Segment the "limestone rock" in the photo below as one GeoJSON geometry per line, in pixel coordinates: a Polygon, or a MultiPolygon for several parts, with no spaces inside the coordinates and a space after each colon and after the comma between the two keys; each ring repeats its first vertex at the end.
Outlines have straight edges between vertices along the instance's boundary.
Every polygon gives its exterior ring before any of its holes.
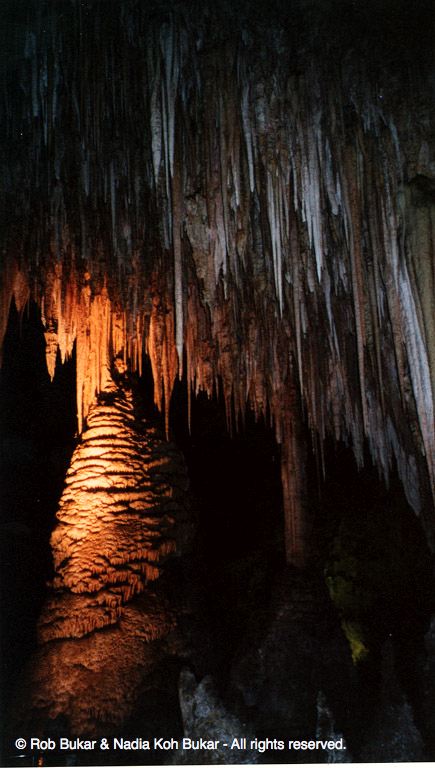
{"type": "Polygon", "coordinates": [[[197,683],[195,676],[187,669],[183,669],[180,676],[179,687],[180,706],[182,715],[184,735],[195,742],[201,739],[219,742],[216,749],[207,750],[184,750],[174,759],[176,764],[254,764],[258,762],[256,752],[249,749],[249,739],[252,735],[251,728],[239,720],[224,704],[218,695],[211,676],[207,676],[197,683]],[[230,748],[234,739],[240,739],[247,738],[247,749],[230,748]]]}

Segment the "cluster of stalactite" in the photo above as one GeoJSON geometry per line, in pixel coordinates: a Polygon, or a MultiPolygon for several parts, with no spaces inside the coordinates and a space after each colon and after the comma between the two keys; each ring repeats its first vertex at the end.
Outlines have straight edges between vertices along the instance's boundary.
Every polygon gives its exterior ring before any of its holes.
{"type": "Polygon", "coordinates": [[[189,547],[191,524],[187,494],[188,484],[184,463],[180,452],[151,426],[136,416],[131,392],[123,386],[116,386],[107,375],[103,391],[88,413],[88,425],[73,455],[57,515],[58,521],[51,538],[55,576],[39,622],[39,648],[26,668],[17,691],[15,714],[19,724],[47,728],[47,723],[59,717],[67,718],[72,733],[93,733],[97,723],[113,726],[124,721],[131,711],[146,676],[152,669],[159,654],[152,642],[176,635],[176,616],[154,584],[168,555],[186,553],[189,547]]]}
{"type": "MultiPolygon", "coordinates": [[[[121,353],[132,368],[139,369],[144,348],[151,358],[156,403],[168,413],[173,381],[186,370],[189,393],[222,387],[230,424],[242,417],[248,401],[257,413],[270,413],[279,440],[285,444],[283,474],[288,521],[295,514],[297,449],[294,415],[302,404],[320,454],[325,434],[352,444],[359,465],[364,461],[364,440],[386,481],[395,461],[408,498],[417,513],[422,510],[422,483],[435,480],[434,435],[435,348],[434,277],[435,212],[430,193],[435,177],[431,81],[411,58],[388,66],[369,47],[342,52],[341,61],[325,43],[322,48],[278,21],[214,11],[207,5],[70,1],[58,7],[44,2],[30,4],[26,24],[15,31],[19,63],[3,93],[5,164],[2,174],[10,210],[4,232],[0,332],[4,333],[11,296],[21,311],[30,294],[39,302],[46,331],[48,369],[53,376],[57,352],[66,360],[76,344],[78,417],[80,430],[102,378],[107,359],[121,353]]],[[[296,524],[289,547],[298,550],[301,533],[296,524]]]]}

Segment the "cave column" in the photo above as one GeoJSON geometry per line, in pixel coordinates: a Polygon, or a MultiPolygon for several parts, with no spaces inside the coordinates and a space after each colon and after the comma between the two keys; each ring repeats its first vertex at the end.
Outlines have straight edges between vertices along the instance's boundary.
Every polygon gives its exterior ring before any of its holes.
{"type": "Polygon", "coordinates": [[[281,474],[283,494],[283,504],[285,524],[285,549],[286,559],[288,563],[300,568],[304,567],[307,563],[308,551],[306,510],[305,465],[306,452],[302,434],[300,407],[294,384],[286,387],[282,402],[282,435],[281,458],[281,474]]]}

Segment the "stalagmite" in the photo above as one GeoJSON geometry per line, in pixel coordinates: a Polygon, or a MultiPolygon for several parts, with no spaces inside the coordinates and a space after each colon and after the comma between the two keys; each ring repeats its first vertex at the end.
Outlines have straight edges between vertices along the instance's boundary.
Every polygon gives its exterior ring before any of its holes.
{"type": "MultiPolygon", "coordinates": [[[[187,477],[182,459],[176,448],[159,436],[155,428],[139,420],[134,408],[132,393],[125,384],[116,385],[109,379],[89,411],[87,427],[72,457],[57,515],[57,524],[51,537],[55,574],[47,602],[39,619],[39,648],[24,673],[15,715],[21,727],[44,732],[58,716],[66,719],[70,733],[77,735],[96,733],[107,735],[107,730],[124,721],[133,708],[146,675],[157,661],[159,652],[153,641],[174,633],[176,621],[159,590],[150,586],[158,579],[164,561],[172,554],[186,552],[190,534],[187,494],[187,477]]],[[[118,359],[118,369],[122,372],[125,368],[118,359]]]]}
{"type": "MultiPolygon", "coordinates": [[[[186,357],[189,390],[211,393],[220,378],[230,421],[233,405],[238,419],[248,399],[256,414],[270,410],[279,440],[283,417],[279,396],[298,374],[297,420],[303,411],[318,447],[327,435],[352,444],[358,464],[363,463],[365,440],[381,473],[388,476],[395,460],[409,501],[422,516],[429,538],[434,516],[427,489],[435,488],[433,307],[434,219],[432,194],[434,179],[433,119],[424,105],[433,101],[429,69],[402,55],[391,59],[364,37],[339,59],[305,27],[301,39],[274,19],[265,35],[263,19],[232,11],[224,21],[216,8],[180,3],[152,14],[132,0],[92,4],[90,25],[82,25],[80,2],[72,0],[59,15],[46,0],[34,4],[22,27],[20,71],[8,73],[3,100],[7,107],[2,137],[14,160],[2,155],[2,196],[10,213],[2,230],[0,337],[4,336],[11,297],[21,309],[28,295],[43,308],[49,373],[54,375],[57,344],[63,361],[76,345],[79,432],[84,428],[93,398],[105,385],[108,360],[121,351],[132,370],[139,368],[144,348],[151,358],[156,403],[168,413],[172,387],[186,357]]],[[[295,451],[286,443],[282,449],[289,462],[283,478],[294,476],[295,451]]]]}

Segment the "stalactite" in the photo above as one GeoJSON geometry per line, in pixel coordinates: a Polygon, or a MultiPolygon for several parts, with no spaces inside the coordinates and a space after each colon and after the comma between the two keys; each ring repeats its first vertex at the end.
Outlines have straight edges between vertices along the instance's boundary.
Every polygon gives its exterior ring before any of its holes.
{"type": "Polygon", "coordinates": [[[284,537],[286,554],[288,562],[298,567],[307,565],[309,552],[308,545],[308,525],[306,517],[304,478],[305,450],[301,433],[300,417],[298,413],[295,385],[288,383],[281,395],[280,409],[282,422],[281,471],[285,525],[285,533],[284,537]]]}
{"type": "Polygon", "coordinates": [[[111,3],[109,15],[96,3],[90,15],[93,21],[79,32],[79,3],[73,0],[62,18],[45,1],[25,26],[19,93],[12,78],[6,88],[5,144],[15,148],[19,136],[19,159],[1,173],[7,202],[20,213],[19,227],[12,216],[3,233],[0,334],[4,334],[11,295],[21,309],[28,294],[43,306],[49,372],[53,374],[57,346],[64,361],[76,342],[79,428],[83,427],[94,395],[104,386],[108,358],[121,351],[131,368],[139,368],[143,346],[151,357],[156,404],[168,413],[173,384],[186,356],[188,387],[210,393],[220,377],[229,417],[234,406],[237,419],[248,399],[257,414],[269,409],[281,440],[278,394],[295,366],[303,411],[321,443],[326,433],[352,444],[359,464],[363,461],[365,436],[379,471],[388,476],[395,456],[407,496],[418,512],[424,502],[423,477],[435,488],[433,307],[434,207],[423,187],[433,185],[433,125],[423,106],[432,98],[428,76],[410,68],[399,91],[391,66],[379,67],[355,48],[339,64],[330,51],[319,52],[313,42],[310,55],[274,22],[267,36],[245,28],[246,20],[234,17],[229,37],[208,16],[206,7],[197,13],[182,4],[166,14],[148,17],[140,5],[111,3]],[[409,126],[410,104],[414,104],[412,140],[409,126]],[[409,471],[414,460],[420,470],[409,471]]]}
{"type": "Polygon", "coordinates": [[[174,298],[175,320],[175,343],[178,359],[178,371],[180,378],[182,377],[183,357],[184,329],[183,291],[182,247],[181,234],[183,215],[181,172],[181,168],[177,167],[173,177],[173,240],[174,262],[174,298]]]}

